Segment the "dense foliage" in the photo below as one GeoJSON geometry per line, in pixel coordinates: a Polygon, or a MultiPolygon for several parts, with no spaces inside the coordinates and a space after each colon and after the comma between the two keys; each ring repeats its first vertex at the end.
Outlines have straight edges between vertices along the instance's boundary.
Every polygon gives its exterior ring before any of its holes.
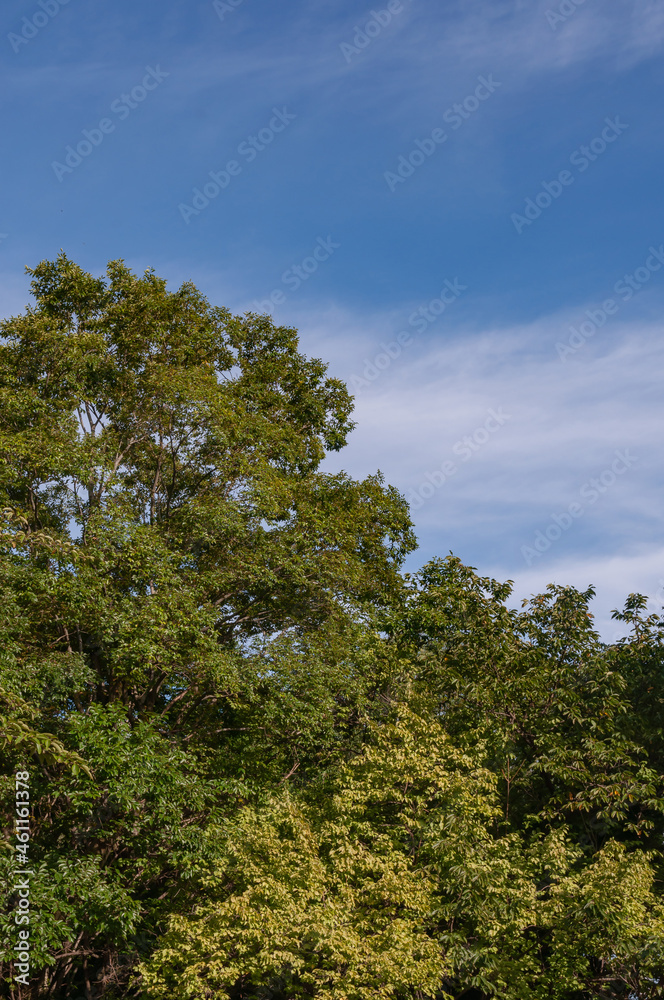
{"type": "Polygon", "coordinates": [[[567,1000],[664,998],[664,727],[664,674],[660,623],[633,594],[619,617],[632,627],[631,638],[609,647],[598,640],[588,609],[592,593],[553,586],[518,611],[509,607],[510,585],[484,579],[452,557],[433,561],[413,578],[399,571],[415,543],[406,503],[378,474],[362,482],[320,470],[325,453],[342,447],[351,428],[351,397],[321,362],[300,355],[295,331],[212,307],[191,284],[172,294],[151,271],[138,278],[118,261],[98,280],[62,256],[32,270],[35,305],[3,324],[0,348],[0,746],[4,842],[0,872],[9,906],[1,917],[3,997],[30,998],[276,998],[430,998],[567,1000]],[[16,943],[15,772],[30,772],[31,966],[29,986],[17,982],[11,962],[16,943]]]}

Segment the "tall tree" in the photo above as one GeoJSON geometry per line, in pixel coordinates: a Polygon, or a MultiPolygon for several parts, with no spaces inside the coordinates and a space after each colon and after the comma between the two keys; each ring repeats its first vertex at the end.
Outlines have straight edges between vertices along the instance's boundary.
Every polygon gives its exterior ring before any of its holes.
{"type": "MultiPolygon", "coordinates": [[[[341,449],[351,428],[352,398],[321,361],[300,354],[296,332],[255,314],[239,317],[209,304],[191,283],[172,293],[150,270],[138,278],[120,261],[109,263],[105,279],[91,276],[63,255],[30,271],[35,305],[3,323],[0,350],[0,577],[3,661],[0,682],[12,719],[3,748],[5,775],[33,753],[42,761],[32,774],[35,862],[42,872],[34,955],[39,995],[68,996],[118,982],[157,925],[160,913],[193,892],[189,869],[205,825],[250,793],[253,772],[275,782],[335,741],[336,709],[342,729],[349,726],[349,704],[362,686],[330,657],[368,604],[388,606],[400,588],[399,565],[415,544],[405,500],[377,474],[361,482],[319,469],[325,453],[341,449]],[[255,720],[272,698],[276,675],[298,718],[281,740],[263,739],[262,759],[240,740],[247,731],[266,733],[255,720]],[[302,653],[280,655],[290,681],[270,666],[265,644],[278,637],[303,649],[318,645],[321,672],[309,665],[322,707],[309,703],[292,677],[302,653]]],[[[11,825],[10,776],[2,786],[7,826],[11,825]]]]}

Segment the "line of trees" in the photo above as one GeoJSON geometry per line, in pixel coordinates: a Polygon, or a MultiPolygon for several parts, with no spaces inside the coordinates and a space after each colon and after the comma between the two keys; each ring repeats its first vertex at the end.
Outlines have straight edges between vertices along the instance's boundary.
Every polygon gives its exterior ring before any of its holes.
{"type": "Polygon", "coordinates": [[[240,318],[210,304],[190,283],[171,293],[151,270],[139,278],[117,260],[97,279],[62,255],[31,270],[35,306],[3,323],[0,356],[0,788],[4,835],[0,874],[8,905],[0,916],[2,996],[17,1000],[59,998],[402,1000],[489,1000],[646,1000],[664,996],[664,909],[661,854],[664,829],[664,671],[660,619],[646,613],[646,599],[632,594],[617,617],[631,627],[630,638],[610,647],[599,641],[588,608],[594,591],[552,586],[518,610],[508,607],[510,585],[482,577],[452,556],[431,561],[414,577],[400,571],[416,543],[406,501],[377,474],[362,481],[319,470],[324,455],[342,448],[352,427],[352,398],[321,361],[300,354],[296,332],[253,314],[240,318]],[[14,839],[14,773],[25,768],[31,775],[31,977],[28,987],[17,982],[11,959],[17,942],[14,839]]]}

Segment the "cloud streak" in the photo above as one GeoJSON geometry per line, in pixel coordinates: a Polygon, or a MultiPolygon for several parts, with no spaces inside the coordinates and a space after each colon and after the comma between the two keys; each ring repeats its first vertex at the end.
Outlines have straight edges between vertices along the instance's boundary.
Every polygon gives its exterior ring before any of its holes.
{"type": "MultiPolygon", "coordinates": [[[[344,452],[327,461],[330,468],[342,466],[354,475],[365,475],[377,468],[413,502],[413,515],[421,545],[411,569],[426,558],[452,550],[484,572],[517,580],[521,597],[531,587],[553,581],[584,587],[593,582],[599,585],[603,635],[610,626],[609,606],[621,605],[628,588],[650,593],[664,570],[661,555],[660,387],[664,378],[664,348],[661,323],[642,320],[617,322],[587,346],[585,356],[561,365],[553,346],[568,315],[567,311],[526,325],[475,332],[448,329],[443,340],[432,336],[395,361],[382,380],[361,395],[355,408],[358,426],[344,452]],[[521,550],[576,502],[584,514],[527,563],[521,550]],[[618,452],[634,459],[611,476],[618,452]],[[508,417],[488,427],[491,413],[508,417]]],[[[303,319],[304,343],[326,357],[336,355],[332,369],[349,368],[371,339],[359,321],[337,315],[334,324],[345,333],[339,338],[329,326],[326,338],[303,319]]]]}

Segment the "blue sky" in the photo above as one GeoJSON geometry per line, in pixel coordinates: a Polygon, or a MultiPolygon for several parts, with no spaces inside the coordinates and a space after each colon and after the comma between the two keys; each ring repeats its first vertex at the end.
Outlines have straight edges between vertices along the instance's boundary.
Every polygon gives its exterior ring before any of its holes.
{"type": "Polygon", "coordinates": [[[660,514],[664,271],[662,84],[664,80],[664,6],[648,0],[535,2],[400,0],[366,5],[333,0],[174,2],[7,0],[3,7],[3,206],[0,215],[0,286],[4,316],[21,310],[29,299],[25,267],[64,250],[87,269],[100,273],[109,259],[121,257],[138,270],[151,266],[174,286],[191,279],[214,301],[240,313],[264,305],[280,323],[299,327],[304,351],[322,358],[357,391],[356,429],[346,450],[326,463],[361,477],[378,469],[411,499],[420,545],[408,568],[451,550],[485,574],[514,579],[519,599],[553,582],[597,586],[596,621],[607,640],[619,633],[609,614],[631,590],[648,594],[653,610],[664,594],[664,548],[660,514]]]}

